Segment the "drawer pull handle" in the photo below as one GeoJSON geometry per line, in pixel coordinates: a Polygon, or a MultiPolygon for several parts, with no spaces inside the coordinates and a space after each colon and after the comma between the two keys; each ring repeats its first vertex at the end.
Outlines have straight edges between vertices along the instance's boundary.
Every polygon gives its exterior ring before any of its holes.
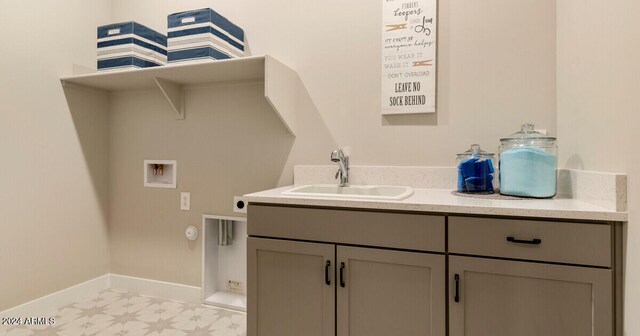
{"type": "Polygon", "coordinates": [[[329,274],[329,270],[331,265],[331,261],[327,260],[325,266],[325,284],[327,285],[331,285],[331,282],[329,274]]]}
{"type": "Polygon", "coordinates": [[[455,291],[454,300],[456,303],[460,302],[459,289],[460,278],[458,274],[455,274],[454,277],[455,287],[455,291]]]}
{"type": "Polygon", "coordinates": [[[538,245],[542,244],[542,240],[540,239],[524,240],[520,240],[510,236],[505,239],[509,242],[521,244],[538,245]]]}
{"type": "Polygon", "coordinates": [[[345,287],[344,272],[345,264],[343,261],[340,266],[340,286],[344,288],[345,287]]]}

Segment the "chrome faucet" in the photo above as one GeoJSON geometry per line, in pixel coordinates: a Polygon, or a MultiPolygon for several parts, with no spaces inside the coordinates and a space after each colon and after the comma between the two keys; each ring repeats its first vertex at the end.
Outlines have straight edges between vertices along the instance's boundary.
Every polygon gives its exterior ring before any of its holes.
{"type": "Polygon", "coordinates": [[[331,154],[331,162],[338,162],[339,168],[335,175],[335,179],[339,179],[340,182],[338,186],[345,187],[349,186],[349,158],[343,151],[343,149],[336,149],[331,154]]]}

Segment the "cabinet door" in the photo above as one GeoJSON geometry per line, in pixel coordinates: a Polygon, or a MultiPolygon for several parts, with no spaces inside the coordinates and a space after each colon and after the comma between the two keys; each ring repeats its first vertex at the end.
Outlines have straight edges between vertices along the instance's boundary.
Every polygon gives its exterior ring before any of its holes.
{"type": "Polygon", "coordinates": [[[248,238],[248,308],[247,312],[249,336],[331,336],[335,334],[335,270],[334,266],[335,244],[319,244],[255,238],[248,238]]]}
{"type": "Polygon", "coordinates": [[[445,283],[445,259],[443,255],[338,246],[337,251],[337,336],[379,336],[400,335],[423,336],[445,336],[445,298],[446,294],[445,283]]]}
{"type": "Polygon", "coordinates": [[[450,293],[449,298],[449,328],[451,336],[502,336],[582,336],[586,335],[601,336],[609,336],[613,334],[612,316],[612,270],[594,268],[566,266],[465,257],[451,256],[449,260],[450,293]]]}

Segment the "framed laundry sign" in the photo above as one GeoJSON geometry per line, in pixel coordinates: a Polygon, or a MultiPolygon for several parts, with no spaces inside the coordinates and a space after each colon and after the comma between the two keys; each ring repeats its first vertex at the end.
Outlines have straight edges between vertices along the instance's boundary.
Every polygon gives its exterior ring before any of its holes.
{"type": "Polygon", "coordinates": [[[397,114],[432,113],[436,112],[436,82],[437,0],[383,0],[382,29],[382,115],[397,114]]]}

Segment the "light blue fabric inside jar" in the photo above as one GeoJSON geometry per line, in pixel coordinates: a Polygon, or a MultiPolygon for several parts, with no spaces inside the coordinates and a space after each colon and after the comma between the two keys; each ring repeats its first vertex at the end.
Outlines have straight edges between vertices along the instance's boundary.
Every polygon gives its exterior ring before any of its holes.
{"type": "Polygon", "coordinates": [[[510,149],[501,154],[500,161],[500,192],[508,195],[540,198],[551,197],[556,194],[556,173],[557,159],[555,155],[547,152],[545,150],[530,146],[525,146],[510,149]]]}
{"type": "Polygon", "coordinates": [[[556,195],[557,185],[557,153],[556,138],[547,136],[534,130],[534,124],[524,124],[520,131],[507,138],[501,139],[499,163],[500,189],[501,194],[514,196],[540,198],[548,198],[556,195]]]}

